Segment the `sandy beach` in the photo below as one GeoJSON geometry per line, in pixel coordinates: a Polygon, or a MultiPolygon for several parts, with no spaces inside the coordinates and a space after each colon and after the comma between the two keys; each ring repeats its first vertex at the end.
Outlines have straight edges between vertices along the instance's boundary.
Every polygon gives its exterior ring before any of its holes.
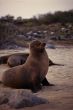
{"type": "MultiPolygon", "coordinates": [[[[47,76],[46,76],[49,82],[55,84],[55,86],[47,87],[42,87],[42,89],[38,92],[34,94],[37,96],[39,96],[48,100],[49,102],[49,104],[44,104],[32,107],[28,107],[21,109],[18,110],[42,110],[40,109],[45,110],[73,110],[73,47],[65,48],[67,47],[61,47],[63,48],[50,49],[46,49],[49,57],[52,61],[59,64],[63,64],[65,66],[57,66],[57,65],[49,67],[47,76]]],[[[1,64],[0,67],[0,81],[2,76],[2,75],[5,70],[9,68],[7,65],[1,64]]],[[[0,52],[0,56],[13,53],[13,50],[1,50],[0,52]]],[[[0,110],[7,110],[9,109],[14,110],[14,109],[7,107],[9,106],[4,105],[0,105],[0,110]]],[[[28,52],[28,50],[16,50],[14,51],[15,53],[20,52],[26,52],[24,51],[28,52]]],[[[2,84],[0,84],[0,88],[3,88],[2,84]]]]}

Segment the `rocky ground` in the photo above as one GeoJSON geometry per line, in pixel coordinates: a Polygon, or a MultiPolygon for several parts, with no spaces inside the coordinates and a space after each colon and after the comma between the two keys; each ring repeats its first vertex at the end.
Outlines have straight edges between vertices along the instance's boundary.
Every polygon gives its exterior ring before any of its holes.
{"type": "MultiPolygon", "coordinates": [[[[63,47],[57,46],[57,48],[53,49],[51,49],[47,48],[47,51],[48,55],[52,61],[56,63],[62,64],[65,66],[56,66],[58,65],[50,67],[49,68],[48,73],[46,77],[47,77],[48,81],[54,84],[55,84],[55,86],[49,87],[42,87],[42,89],[38,92],[33,94],[32,92],[32,95],[38,96],[36,97],[40,97],[47,100],[50,103],[38,105],[31,107],[27,107],[19,108],[19,110],[42,110],[40,109],[45,110],[73,110],[73,47],[71,46],[72,47],[66,46],[68,47],[62,46],[63,47]]],[[[14,107],[7,105],[9,104],[1,104],[0,106],[0,110],[14,110],[17,108],[12,108],[14,107]]],[[[4,64],[0,65],[0,81],[3,74],[3,70],[4,71],[9,68],[7,65],[2,65],[4,64]]],[[[0,86],[0,95],[4,90],[6,91],[10,91],[11,94],[11,91],[16,91],[18,93],[17,91],[19,90],[14,90],[9,88],[5,88],[1,83],[0,86]]],[[[1,50],[0,52],[0,56],[8,54],[13,53],[13,51],[14,50],[1,50]]],[[[22,52],[27,51],[29,50],[15,50],[14,52],[22,52]]],[[[25,94],[25,90],[21,90],[19,91],[24,91],[25,94]]],[[[17,102],[16,100],[15,104],[17,102]]],[[[12,93],[13,95],[13,92],[12,93]]]]}

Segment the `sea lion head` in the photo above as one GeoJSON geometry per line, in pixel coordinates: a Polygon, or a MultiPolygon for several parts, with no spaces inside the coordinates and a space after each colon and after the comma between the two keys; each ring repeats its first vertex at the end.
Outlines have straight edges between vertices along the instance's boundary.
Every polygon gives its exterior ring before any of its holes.
{"type": "Polygon", "coordinates": [[[44,42],[42,42],[38,40],[35,40],[31,42],[30,45],[30,51],[36,53],[43,53],[44,52],[46,43],[44,42]]]}

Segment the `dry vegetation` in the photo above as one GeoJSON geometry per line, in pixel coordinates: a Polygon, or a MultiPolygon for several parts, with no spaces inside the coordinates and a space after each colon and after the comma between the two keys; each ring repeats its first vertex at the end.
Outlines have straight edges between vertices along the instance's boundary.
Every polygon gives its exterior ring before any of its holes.
{"type": "Polygon", "coordinates": [[[63,11],[65,12],[58,11],[53,14],[52,13],[48,13],[43,15],[39,15],[37,18],[36,16],[32,18],[28,19],[24,19],[21,17],[19,17],[15,19],[14,16],[9,15],[3,16],[5,17],[0,17],[0,49],[10,48],[27,47],[28,47],[28,42],[34,39],[42,39],[46,40],[45,39],[49,40],[50,39],[56,41],[64,41],[69,40],[73,42],[73,10],[68,10],[70,11],[63,11]]]}

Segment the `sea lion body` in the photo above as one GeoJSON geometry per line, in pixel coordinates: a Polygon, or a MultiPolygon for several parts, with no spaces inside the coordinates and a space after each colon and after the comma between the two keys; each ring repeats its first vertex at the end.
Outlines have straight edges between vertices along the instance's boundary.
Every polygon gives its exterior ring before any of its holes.
{"type": "Polygon", "coordinates": [[[48,60],[48,56],[45,50],[45,44],[40,42],[41,41],[35,40],[37,41],[33,41],[30,45],[30,53],[25,63],[22,65],[17,66],[10,69],[4,72],[2,80],[3,84],[10,87],[19,88],[28,88],[33,90],[31,91],[36,91],[40,89],[41,87],[41,83],[42,81],[45,77],[48,71],[48,67],[49,63],[48,60]]]}
{"type": "Polygon", "coordinates": [[[29,53],[19,53],[21,54],[18,53],[16,54],[14,54],[9,57],[7,61],[8,66],[11,67],[17,66],[25,63],[27,59],[27,58],[29,55],[29,53]]]}

